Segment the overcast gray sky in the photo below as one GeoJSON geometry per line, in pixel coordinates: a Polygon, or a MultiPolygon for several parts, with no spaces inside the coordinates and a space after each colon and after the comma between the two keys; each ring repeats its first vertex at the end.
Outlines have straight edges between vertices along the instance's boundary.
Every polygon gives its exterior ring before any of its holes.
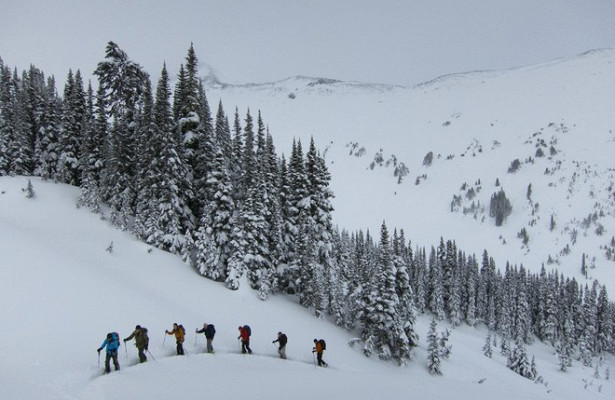
{"type": "Polygon", "coordinates": [[[192,41],[200,61],[212,67],[221,80],[232,83],[277,81],[294,75],[300,75],[369,82],[412,85],[449,73],[488,69],[500,69],[536,64],[598,48],[615,48],[615,1],[610,0],[351,0],[84,0],[0,0],[0,55],[6,64],[21,70],[32,64],[63,81],[69,69],[80,69],[85,77],[89,77],[99,61],[103,60],[106,43],[113,40],[152,75],[157,77],[165,60],[171,74],[175,75],[192,41]]]}

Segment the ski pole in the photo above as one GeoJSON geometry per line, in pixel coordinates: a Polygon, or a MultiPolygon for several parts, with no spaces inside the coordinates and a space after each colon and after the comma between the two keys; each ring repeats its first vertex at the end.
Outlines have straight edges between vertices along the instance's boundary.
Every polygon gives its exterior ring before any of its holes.
{"type": "Polygon", "coordinates": [[[197,345],[197,339],[198,335],[196,333],[195,336],[194,345],[195,349],[197,345]]]}
{"type": "Polygon", "coordinates": [[[149,350],[146,350],[149,355],[151,356],[154,361],[156,361],[156,358],[153,356],[149,350]]]}
{"type": "Polygon", "coordinates": [[[125,356],[127,359],[128,354],[127,356],[127,349],[126,342],[124,342],[125,352],[125,356]]]}
{"type": "Polygon", "coordinates": [[[98,353],[98,367],[100,367],[100,350],[98,353]]]}
{"type": "Polygon", "coordinates": [[[164,336],[163,343],[163,347],[165,347],[166,335],[167,337],[166,331],[164,336]]]}

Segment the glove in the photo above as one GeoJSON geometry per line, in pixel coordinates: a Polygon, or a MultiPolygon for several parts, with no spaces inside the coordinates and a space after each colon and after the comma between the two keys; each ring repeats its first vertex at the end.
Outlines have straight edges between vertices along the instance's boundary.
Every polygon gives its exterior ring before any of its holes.
{"type": "Polygon", "coordinates": [[[272,344],[276,342],[274,341],[272,341],[272,344]]]}
{"type": "Polygon", "coordinates": [[[100,355],[101,350],[99,347],[97,350],[97,351],[100,355]]]}
{"type": "Polygon", "coordinates": [[[127,341],[127,339],[124,339],[123,342],[126,343],[127,341]]]}
{"type": "Polygon", "coordinates": [[[148,351],[148,347],[145,347],[145,351],[148,351]]]}

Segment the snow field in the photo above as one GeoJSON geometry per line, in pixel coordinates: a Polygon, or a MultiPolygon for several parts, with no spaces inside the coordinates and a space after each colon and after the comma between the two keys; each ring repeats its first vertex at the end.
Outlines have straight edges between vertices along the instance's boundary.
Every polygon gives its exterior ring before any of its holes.
{"type": "MultiPolygon", "coordinates": [[[[87,210],[75,208],[78,189],[32,178],[36,197],[28,200],[21,191],[29,178],[2,177],[0,181],[0,238],[3,256],[0,262],[0,318],[5,328],[0,340],[3,361],[0,365],[0,399],[32,398],[97,400],[169,398],[196,399],[208,395],[224,398],[247,396],[255,399],[308,398],[312,397],[366,399],[448,399],[461,395],[478,399],[580,399],[602,398],[615,395],[615,385],[604,377],[607,366],[614,367],[612,356],[608,356],[600,379],[593,378],[593,368],[583,368],[577,361],[569,373],[559,373],[553,350],[541,344],[530,346],[527,353],[536,356],[537,367],[546,384],[533,383],[511,372],[495,348],[491,361],[482,355],[481,349],[486,335],[484,328],[458,327],[451,333],[452,357],[442,363],[443,376],[431,376],[427,371],[425,340],[430,320],[428,316],[418,317],[417,328],[421,341],[414,360],[401,368],[386,362],[367,358],[346,344],[353,335],[311,315],[291,298],[275,296],[263,303],[245,284],[236,292],[200,277],[175,256],[155,250],[111,226],[87,210]],[[118,331],[122,339],[130,334],[137,323],[149,329],[151,358],[146,364],[137,364],[137,353],[132,341],[119,349],[120,372],[102,376],[104,353],[98,366],[96,351],[108,331],[118,331]],[[174,322],[182,323],[187,331],[185,346],[187,357],[175,356],[174,338],[163,334],[174,322]],[[194,330],[204,322],[215,323],[217,333],[213,344],[217,354],[204,354],[205,338],[199,334],[196,347],[194,330]],[[239,355],[237,326],[248,323],[253,329],[251,345],[255,355],[239,355]],[[328,349],[323,357],[332,367],[314,367],[311,351],[313,338],[326,338],[328,349]],[[288,360],[279,360],[273,341],[280,330],[288,335],[288,360]],[[112,253],[104,251],[112,240],[114,244],[112,253]]],[[[438,331],[444,330],[447,324],[440,324],[438,331]]]]}

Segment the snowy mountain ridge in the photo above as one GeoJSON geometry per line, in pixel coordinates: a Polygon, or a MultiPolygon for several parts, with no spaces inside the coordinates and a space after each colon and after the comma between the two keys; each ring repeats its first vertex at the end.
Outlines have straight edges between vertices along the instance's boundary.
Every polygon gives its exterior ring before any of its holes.
{"type": "Polygon", "coordinates": [[[432,246],[442,237],[455,240],[463,251],[479,254],[486,249],[502,266],[508,261],[537,271],[543,265],[585,280],[580,271],[584,256],[589,269],[588,278],[596,278],[613,290],[615,286],[615,182],[612,157],[615,151],[615,117],[613,112],[615,79],[615,50],[602,49],[537,65],[501,71],[479,71],[449,75],[412,87],[365,85],[308,78],[294,78],[270,84],[242,86],[209,86],[206,93],[211,103],[221,99],[226,107],[238,106],[239,110],[259,107],[281,152],[288,151],[294,137],[307,143],[312,135],[328,160],[334,194],[334,221],[341,229],[367,229],[375,233],[382,222],[404,229],[415,245],[432,246]],[[502,226],[497,227],[489,214],[490,198],[502,189],[510,200],[513,210],[502,226]]]}
{"type": "Polygon", "coordinates": [[[291,100],[296,93],[316,93],[320,94],[333,93],[340,91],[355,91],[386,92],[404,88],[404,86],[383,84],[377,84],[343,81],[335,79],[310,77],[304,76],[293,76],[279,81],[262,83],[234,84],[220,82],[214,75],[208,75],[203,78],[204,86],[209,90],[222,90],[229,91],[242,90],[246,89],[252,91],[269,92],[273,95],[280,94],[286,94],[291,100]]]}

